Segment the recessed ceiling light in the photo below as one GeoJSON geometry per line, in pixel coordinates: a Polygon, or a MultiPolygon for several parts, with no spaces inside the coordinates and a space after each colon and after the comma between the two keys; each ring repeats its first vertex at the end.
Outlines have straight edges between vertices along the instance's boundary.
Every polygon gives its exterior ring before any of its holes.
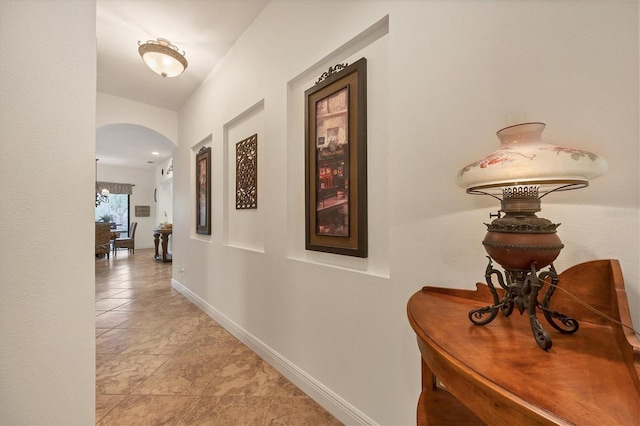
{"type": "Polygon", "coordinates": [[[152,164],[155,162],[151,161],[147,161],[148,164],[152,164]]]}
{"type": "Polygon", "coordinates": [[[159,155],[159,152],[154,151],[153,153],[152,151],[152,155],[157,155],[155,156],[159,155]]]}

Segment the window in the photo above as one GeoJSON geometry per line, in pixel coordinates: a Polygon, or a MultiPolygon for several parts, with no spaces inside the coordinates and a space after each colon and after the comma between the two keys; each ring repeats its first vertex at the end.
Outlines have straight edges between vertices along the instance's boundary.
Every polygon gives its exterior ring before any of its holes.
{"type": "Polygon", "coordinates": [[[130,196],[127,194],[109,194],[109,202],[101,204],[95,208],[95,222],[107,222],[112,224],[112,228],[121,232],[120,237],[128,236],[129,228],[129,206],[130,196]]]}

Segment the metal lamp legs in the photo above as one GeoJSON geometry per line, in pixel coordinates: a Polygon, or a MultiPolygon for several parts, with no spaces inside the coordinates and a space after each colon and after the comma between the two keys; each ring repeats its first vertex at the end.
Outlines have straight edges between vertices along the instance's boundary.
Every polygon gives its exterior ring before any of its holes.
{"type": "Polygon", "coordinates": [[[539,347],[544,350],[550,349],[552,345],[551,335],[545,331],[537,317],[537,309],[541,310],[545,318],[553,328],[565,334],[575,333],[579,327],[578,321],[561,313],[549,309],[550,300],[557,286],[559,278],[552,264],[548,271],[538,272],[533,263],[529,271],[515,270],[505,270],[505,274],[493,267],[492,260],[489,256],[489,260],[485,274],[486,281],[493,297],[493,304],[469,311],[468,317],[474,325],[486,325],[493,321],[501,310],[507,318],[513,311],[515,306],[521,314],[527,313],[533,335],[539,347]],[[506,292],[501,300],[491,278],[495,275],[501,288],[506,292]],[[538,294],[547,278],[550,283],[541,302],[538,301],[538,294]],[[560,324],[554,320],[559,320],[560,324]]]}

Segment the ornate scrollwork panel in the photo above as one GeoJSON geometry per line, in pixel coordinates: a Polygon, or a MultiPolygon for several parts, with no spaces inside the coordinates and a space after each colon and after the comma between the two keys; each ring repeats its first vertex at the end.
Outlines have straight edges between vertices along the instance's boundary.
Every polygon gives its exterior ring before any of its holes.
{"type": "Polygon", "coordinates": [[[257,157],[258,153],[257,146],[257,133],[241,141],[236,144],[236,209],[257,209],[257,157]]]}

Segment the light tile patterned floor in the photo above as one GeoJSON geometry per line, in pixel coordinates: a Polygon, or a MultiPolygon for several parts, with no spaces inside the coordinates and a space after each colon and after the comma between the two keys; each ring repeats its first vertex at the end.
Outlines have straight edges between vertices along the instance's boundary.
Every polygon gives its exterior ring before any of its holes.
{"type": "Polygon", "coordinates": [[[171,265],[154,262],[152,250],[136,250],[135,256],[122,249],[116,259],[96,259],[96,424],[101,425],[294,425],[342,425],[335,418],[170,286],[171,265]]]}

